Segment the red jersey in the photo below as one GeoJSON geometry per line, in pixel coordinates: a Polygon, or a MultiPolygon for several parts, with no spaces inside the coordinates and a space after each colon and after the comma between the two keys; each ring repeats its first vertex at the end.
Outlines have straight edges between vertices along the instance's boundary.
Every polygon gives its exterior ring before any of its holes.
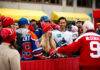
{"type": "Polygon", "coordinates": [[[80,65],[83,66],[91,66],[89,67],[94,66],[95,67],[96,66],[100,66],[100,35],[97,34],[93,32],[88,32],[82,35],[74,42],[73,43],[66,46],[64,46],[58,49],[58,53],[67,53],[65,54],[73,53],[77,51],[80,51],[80,65]]]}

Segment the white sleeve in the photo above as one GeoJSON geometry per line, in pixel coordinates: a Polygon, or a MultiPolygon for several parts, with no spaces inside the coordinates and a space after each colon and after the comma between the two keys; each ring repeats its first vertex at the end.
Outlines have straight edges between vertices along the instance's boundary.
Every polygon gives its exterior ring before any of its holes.
{"type": "Polygon", "coordinates": [[[70,35],[69,39],[68,44],[71,44],[73,41],[73,34],[72,33],[68,34],[70,35]]]}
{"type": "Polygon", "coordinates": [[[55,33],[55,32],[56,31],[52,31],[52,39],[56,38],[54,37],[55,33]]]}

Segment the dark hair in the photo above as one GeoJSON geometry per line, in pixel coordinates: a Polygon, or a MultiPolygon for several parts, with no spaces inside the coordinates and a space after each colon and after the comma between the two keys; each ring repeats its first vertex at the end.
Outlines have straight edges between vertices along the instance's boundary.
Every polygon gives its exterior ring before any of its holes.
{"type": "Polygon", "coordinates": [[[19,25],[19,28],[25,28],[25,25],[19,25]]]}
{"type": "MultiPolygon", "coordinates": [[[[11,48],[15,48],[16,50],[17,46],[17,45],[15,41],[14,41],[10,42],[9,48],[10,47],[11,48]]],[[[0,37],[0,45],[3,41],[4,42],[1,36],[0,37]]]]}
{"type": "Polygon", "coordinates": [[[3,41],[1,35],[0,37],[0,45],[3,41]]]}
{"type": "Polygon", "coordinates": [[[38,22],[34,19],[30,20],[30,24],[32,22],[38,22]]]}
{"type": "Polygon", "coordinates": [[[16,41],[11,41],[10,44],[10,48],[13,48],[18,49],[18,46],[16,41]]]}
{"type": "Polygon", "coordinates": [[[80,21],[80,20],[76,22],[76,24],[80,22],[81,22],[83,26],[84,21],[80,21]]]}
{"type": "Polygon", "coordinates": [[[63,19],[67,22],[66,18],[64,17],[60,17],[58,20],[59,23],[61,19],[63,19]]]}

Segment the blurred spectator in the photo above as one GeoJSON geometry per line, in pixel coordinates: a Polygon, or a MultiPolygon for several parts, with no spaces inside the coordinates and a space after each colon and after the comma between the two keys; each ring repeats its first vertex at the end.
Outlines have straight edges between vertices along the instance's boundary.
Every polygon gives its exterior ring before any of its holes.
{"type": "Polygon", "coordinates": [[[14,24],[14,20],[12,18],[8,17],[4,17],[3,21],[2,19],[2,24],[3,28],[8,27],[12,27],[10,26],[14,24]]]}
{"type": "Polygon", "coordinates": [[[73,41],[75,41],[77,39],[78,35],[78,27],[73,25],[72,24],[71,29],[73,36],[73,41]]]}
{"type": "Polygon", "coordinates": [[[83,30],[84,34],[78,37],[76,41],[71,44],[58,48],[52,52],[54,55],[55,52],[62,53],[67,53],[65,54],[73,53],[79,51],[80,53],[80,57],[79,60],[80,58],[79,62],[80,66],[79,64],[80,68],[80,70],[100,70],[100,56],[99,52],[100,46],[100,35],[96,34],[94,31],[94,27],[93,23],[89,21],[85,21],[85,23],[83,25],[83,30]]]}
{"type": "Polygon", "coordinates": [[[100,23],[97,23],[98,28],[97,29],[96,33],[100,35],[100,23]]]}
{"type": "Polygon", "coordinates": [[[37,36],[31,31],[28,29],[29,23],[29,22],[26,18],[22,18],[18,21],[19,29],[16,30],[18,38],[16,39],[19,41],[17,41],[19,48],[18,48],[20,52],[21,56],[21,59],[24,60],[30,60],[35,59],[35,58],[32,52],[33,50],[37,49],[37,47],[35,43],[36,39],[37,41],[37,36]]]}
{"type": "MultiPolygon", "coordinates": [[[[75,41],[78,37],[78,27],[74,25],[73,26],[72,24],[71,29],[73,36],[73,41],[75,41]]],[[[75,57],[79,56],[79,51],[75,53],[73,53],[74,58],[75,57]]]]}
{"type": "Polygon", "coordinates": [[[82,28],[83,22],[79,20],[74,24],[78,27],[78,30],[79,36],[83,33],[83,29],[82,28]]]}
{"type": "Polygon", "coordinates": [[[36,20],[32,19],[30,22],[30,24],[28,28],[30,30],[34,32],[36,28],[36,20]]]}
{"type": "Polygon", "coordinates": [[[12,26],[12,28],[16,29],[15,30],[19,28],[18,23],[14,23],[12,26]]]}
{"type": "Polygon", "coordinates": [[[44,23],[48,24],[49,22],[54,30],[55,29],[59,30],[60,28],[60,26],[56,24],[52,21],[50,20],[48,16],[42,16],[40,20],[41,20],[41,25],[44,23]]]}
{"type": "Polygon", "coordinates": [[[52,22],[50,22],[53,29],[56,30],[60,30],[60,26],[59,25],[54,23],[55,22],[50,21],[52,22]]]}
{"type": "MultiPolygon", "coordinates": [[[[0,22],[0,32],[2,28],[2,22],[0,22]]],[[[0,45],[2,40],[1,36],[0,35],[0,45]]]]}
{"type": "Polygon", "coordinates": [[[2,22],[0,22],[0,31],[2,28],[2,22]]]}
{"type": "Polygon", "coordinates": [[[45,23],[43,24],[42,25],[42,26],[44,33],[42,36],[41,40],[40,45],[41,46],[43,47],[44,53],[45,56],[49,56],[49,54],[51,50],[56,48],[56,43],[55,42],[52,38],[51,32],[53,29],[50,23],[49,24],[45,23]]]}
{"type": "Polygon", "coordinates": [[[50,21],[49,17],[47,16],[42,16],[40,19],[41,22],[49,23],[50,21]]]}
{"type": "MultiPolygon", "coordinates": [[[[60,28],[60,26],[51,21],[48,16],[42,16],[40,20],[40,24],[39,22],[38,25],[42,30],[42,25],[45,24],[50,24],[54,30],[59,30],[60,28]]],[[[41,31],[42,33],[43,35],[43,30],[41,31]]],[[[36,31],[35,33],[37,33],[36,31]]]]}
{"type": "Polygon", "coordinates": [[[56,42],[57,47],[58,47],[69,44],[73,42],[72,36],[72,32],[68,31],[66,25],[67,27],[67,22],[66,18],[62,17],[60,17],[58,21],[58,26],[59,24],[60,28],[59,30],[53,30],[52,32],[52,36],[53,38],[56,42]]]}
{"type": "Polygon", "coordinates": [[[37,35],[38,39],[42,36],[43,32],[42,29],[38,27],[37,22],[36,20],[32,19],[30,22],[29,29],[35,33],[37,35]]]}
{"type": "MultiPolygon", "coordinates": [[[[0,32],[3,26],[2,25],[3,19],[6,17],[4,16],[0,16],[0,32]]],[[[0,38],[0,45],[2,41],[1,35],[0,38]]]]}
{"type": "MultiPolygon", "coordinates": [[[[50,20],[48,16],[42,16],[40,19],[40,20],[38,24],[38,26],[42,29],[42,24],[46,23],[50,23],[50,20]]],[[[42,31],[43,31],[44,30],[42,30],[42,31]]]]}
{"type": "MultiPolygon", "coordinates": [[[[58,20],[58,24],[60,27],[60,29],[58,30],[53,30],[52,33],[52,38],[55,40],[56,44],[57,48],[58,47],[62,46],[67,45],[73,42],[72,34],[73,36],[72,32],[68,31],[67,28],[67,21],[65,17],[60,17],[58,20]]],[[[63,54],[59,55],[59,57],[66,57],[66,55],[61,55],[63,54]]],[[[69,56],[71,56],[70,53],[69,56]]]]}
{"type": "Polygon", "coordinates": [[[70,30],[71,32],[72,26],[72,25],[75,26],[75,21],[68,21],[67,27],[69,32],[70,30]]]}
{"type": "Polygon", "coordinates": [[[5,18],[5,16],[0,16],[0,30],[1,30],[3,26],[2,27],[2,23],[5,18]]]}
{"type": "MultiPolygon", "coordinates": [[[[10,17],[4,17],[3,15],[2,20],[2,27],[5,28],[11,28],[15,31],[16,30],[12,28],[13,23],[14,25],[14,20],[10,17]]],[[[12,41],[12,44],[16,47],[17,47],[16,43],[12,41]]],[[[1,30],[2,30],[2,29],[1,28],[1,30]]],[[[9,40],[10,40],[10,39],[9,38],[9,40]]]]}
{"type": "Polygon", "coordinates": [[[15,23],[14,22],[13,19],[9,17],[5,17],[5,18],[2,23],[2,24],[4,28],[2,28],[1,32],[0,30],[0,35],[2,39],[2,42],[0,46],[0,69],[3,70],[20,70],[20,55],[17,50],[15,50],[16,47],[14,43],[16,42],[16,36],[17,38],[15,30],[11,28],[11,25],[15,23]]]}

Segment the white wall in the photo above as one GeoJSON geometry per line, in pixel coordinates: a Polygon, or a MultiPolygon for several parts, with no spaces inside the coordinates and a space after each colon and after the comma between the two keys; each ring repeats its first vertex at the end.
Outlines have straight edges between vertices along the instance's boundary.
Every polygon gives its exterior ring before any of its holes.
{"type": "MultiPolygon", "coordinates": [[[[44,4],[40,4],[26,3],[12,2],[6,2],[0,1],[0,8],[11,8],[24,9],[28,9],[37,10],[41,10],[48,14],[49,15],[50,15],[52,11],[59,11],[72,12],[79,12],[88,13],[92,13],[92,8],[85,8],[77,7],[76,4],[76,0],[74,0],[74,5],[75,6],[71,7],[64,5],[66,4],[66,0],[63,0],[63,2],[62,6],[60,5],[52,5],[44,4]]],[[[93,4],[93,6],[94,6],[94,5],[93,4]]]]}

